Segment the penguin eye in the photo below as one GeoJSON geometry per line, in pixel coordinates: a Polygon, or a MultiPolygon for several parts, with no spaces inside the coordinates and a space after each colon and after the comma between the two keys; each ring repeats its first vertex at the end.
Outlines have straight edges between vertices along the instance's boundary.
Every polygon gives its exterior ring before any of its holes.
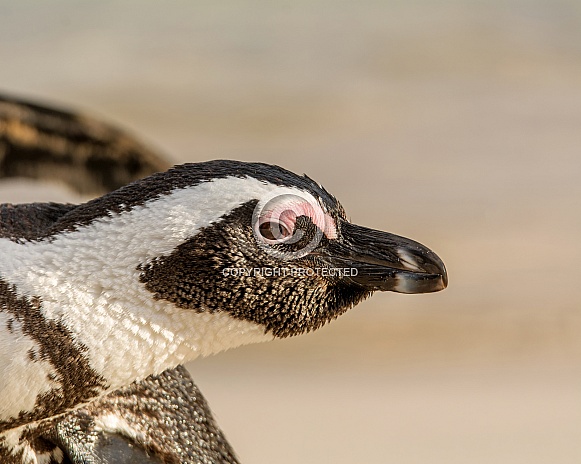
{"type": "Polygon", "coordinates": [[[292,236],[292,231],[287,228],[283,223],[276,221],[267,221],[259,225],[259,230],[262,237],[268,240],[273,241],[280,241],[292,236]]]}

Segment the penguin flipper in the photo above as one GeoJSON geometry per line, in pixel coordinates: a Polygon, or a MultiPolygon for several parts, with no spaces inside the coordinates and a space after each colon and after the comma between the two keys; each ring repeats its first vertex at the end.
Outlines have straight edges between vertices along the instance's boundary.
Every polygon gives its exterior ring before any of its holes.
{"type": "Polygon", "coordinates": [[[165,462],[154,456],[150,456],[145,450],[135,445],[127,438],[119,435],[110,434],[103,432],[97,432],[84,434],[85,430],[70,428],[63,423],[63,427],[58,427],[59,439],[57,440],[60,448],[64,455],[64,459],[63,464],[162,464],[165,462]]]}
{"type": "Polygon", "coordinates": [[[183,365],[156,376],[152,376],[116,391],[90,404],[85,408],[69,413],[55,425],[50,440],[57,445],[72,464],[146,464],[206,463],[239,464],[234,452],[216,423],[206,401],[183,365]]]}

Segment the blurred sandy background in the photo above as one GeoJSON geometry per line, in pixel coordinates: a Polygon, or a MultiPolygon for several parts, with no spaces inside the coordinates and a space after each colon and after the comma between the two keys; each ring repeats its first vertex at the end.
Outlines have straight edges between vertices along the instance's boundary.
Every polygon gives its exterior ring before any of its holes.
{"type": "MultiPolygon", "coordinates": [[[[125,126],[168,154],[176,162],[229,158],[275,163],[320,181],[341,200],[354,222],[411,237],[433,248],[447,263],[451,282],[447,291],[429,296],[378,294],[320,332],[295,339],[239,349],[189,365],[243,463],[415,463],[581,463],[581,59],[581,4],[578,0],[540,1],[310,1],[98,2],[0,2],[0,89],[81,109],[125,126]]],[[[36,189],[13,181],[0,187],[1,201],[60,200],[71,195],[58,189],[36,189]]]]}

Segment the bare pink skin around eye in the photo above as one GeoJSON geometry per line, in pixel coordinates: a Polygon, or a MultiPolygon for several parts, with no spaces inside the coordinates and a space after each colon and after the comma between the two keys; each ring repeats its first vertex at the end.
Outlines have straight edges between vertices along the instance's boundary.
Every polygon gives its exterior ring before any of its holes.
{"type": "Polygon", "coordinates": [[[309,217],[312,221],[325,235],[329,239],[337,239],[337,234],[336,225],[334,220],[328,213],[324,213],[322,209],[318,204],[314,205],[307,201],[297,201],[295,202],[286,202],[275,206],[272,210],[267,212],[262,218],[263,221],[277,220],[285,226],[290,231],[294,230],[297,217],[302,216],[309,217]]]}

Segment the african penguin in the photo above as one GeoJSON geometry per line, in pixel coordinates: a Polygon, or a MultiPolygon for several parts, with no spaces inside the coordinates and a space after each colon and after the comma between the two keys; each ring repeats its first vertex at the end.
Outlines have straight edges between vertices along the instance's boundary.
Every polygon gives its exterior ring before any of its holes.
{"type": "Polygon", "coordinates": [[[236,346],[302,334],[321,327],[376,291],[411,293],[435,292],[447,287],[447,275],[443,262],[426,247],[410,239],[352,224],[337,200],[312,179],[269,164],[221,160],[176,166],[132,183],[79,206],[48,203],[0,206],[0,458],[6,463],[101,462],[238,462],[182,364],[236,346]],[[166,425],[198,420],[201,426],[184,430],[187,439],[174,438],[166,425]],[[184,399],[186,415],[175,420],[177,399],[184,399]],[[142,417],[155,418],[146,426],[142,417]]]}
{"type": "Polygon", "coordinates": [[[88,116],[31,102],[0,94],[0,177],[26,177],[35,179],[60,181],[80,193],[86,195],[99,195],[117,189],[135,180],[159,171],[165,171],[171,166],[166,157],[157,153],[125,132],[88,116]]]}

